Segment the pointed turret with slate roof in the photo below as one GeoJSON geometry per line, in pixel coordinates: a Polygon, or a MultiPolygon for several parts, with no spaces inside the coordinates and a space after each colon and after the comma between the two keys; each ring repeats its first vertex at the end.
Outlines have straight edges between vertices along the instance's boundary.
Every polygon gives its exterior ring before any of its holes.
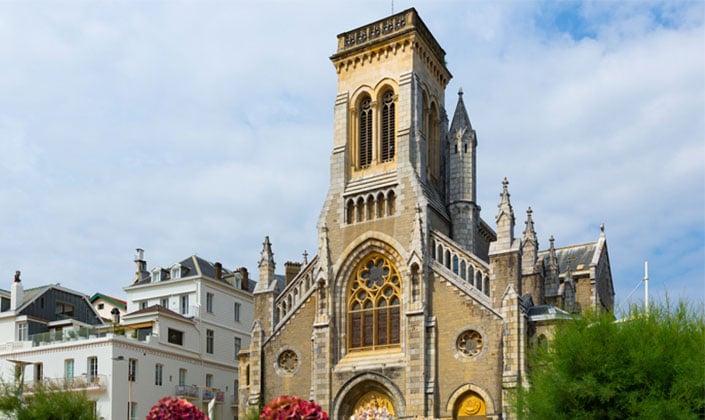
{"type": "Polygon", "coordinates": [[[477,232],[480,221],[480,209],[476,201],[476,149],[477,143],[476,134],[472,127],[463,99],[463,93],[461,88],[458,93],[458,100],[449,131],[448,164],[449,178],[448,187],[448,207],[452,225],[452,238],[470,252],[476,253],[477,237],[477,232]]]}

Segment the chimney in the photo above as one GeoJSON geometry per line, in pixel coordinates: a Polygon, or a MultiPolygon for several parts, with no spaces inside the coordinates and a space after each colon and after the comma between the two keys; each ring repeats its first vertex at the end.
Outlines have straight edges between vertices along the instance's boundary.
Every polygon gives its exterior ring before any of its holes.
{"type": "Polygon", "coordinates": [[[249,290],[249,274],[246,268],[245,267],[241,267],[237,269],[241,276],[241,289],[247,291],[249,290]]]}
{"type": "Polygon", "coordinates": [[[148,276],[146,261],[144,259],[144,250],[140,248],[136,248],[135,257],[134,261],[136,265],[135,279],[134,279],[133,283],[137,283],[139,282],[148,276]]]}
{"type": "Polygon", "coordinates": [[[289,284],[291,280],[293,280],[296,276],[301,270],[301,263],[287,261],[285,264],[285,281],[287,285],[289,284]]]}
{"type": "Polygon", "coordinates": [[[116,307],[114,307],[110,312],[112,316],[112,320],[114,324],[118,324],[120,321],[120,312],[118,308],[116,307]]]}
{"type": "Polygon", "coordinates": [[[214,263],[215,273],[215,279],[217,280],[221,280],[222,278],[222,265],[220,262],[216,262],[214,263]]]}
{"type": "Polygon", "coordinates": [[[15,310],[22,304],[23,300],[23,287],[21,283],[20,276],[21,272],[18,270],[15,274],[14,281],[11,286],[10,309],[15,310]]]}

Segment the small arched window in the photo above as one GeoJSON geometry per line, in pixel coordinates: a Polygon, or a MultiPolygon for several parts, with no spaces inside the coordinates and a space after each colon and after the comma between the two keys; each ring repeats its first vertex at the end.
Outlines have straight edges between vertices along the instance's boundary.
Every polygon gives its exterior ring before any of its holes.
{"type": "Polygon", "coordinates": [[[354,200],[350,199],[347,201],[346,208],[346,222],[349,224],[355,222],[355,205],[354,200]]]}
{"type": "Polygon", "coordinates": [[[395,137],[395,109],[394,94],[392,91],[388,91],[383,95],[383,100],[381,116],[381,161],[384,162],[390,161],[394,159],[395,137]]]}
{"type": "Polygon", "coordinates": [[[386,205],[387,215],[390,216],[394,215],[395,211],[395,195],[394,191],[389,191],[387,195],[387,201],[386,205]]]}
{"type": "Polygon", "coordinates": [[[385,216],[385,197],[383,193],[379,192],[376,199],[377,200],[376,207],[376,216],[377,218],[381,218],[385,216]]]}
{"type": "Polygon", "coordinates": [[[361,223],[364,219],[364,213],[365,209],[364,200],[361,196],[357,199],[356,212],[356,221],[361,223]]]}
{"type": "Polygon", "coordinates": [[[358,157],[359,167],[363,168],[369,166],[372,161],[372,135],[373,119],[371,101],[370,97],[366,97],[361,100],[359,113],[358,117],[359,121],[358,157]]]}
{"type": "Polygon", "coordinates": [[[375,218],[375,201],[373,196],[372,195],[368,195],[366,202],[366,220],[371,220],[375,218]]]}
{"type": "Polygon", "coordinates": [[[399,345],[400,341],[401,303],[401,280],[396,268],[388,259],[378,254],[372,254],[362,260],[355,270],[349,284],[348,295],[348,347],[352,350],[371,350],[399,345]]]}

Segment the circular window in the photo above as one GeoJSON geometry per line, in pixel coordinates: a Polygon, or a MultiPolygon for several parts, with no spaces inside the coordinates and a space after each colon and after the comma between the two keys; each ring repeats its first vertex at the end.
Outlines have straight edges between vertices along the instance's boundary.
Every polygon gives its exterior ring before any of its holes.
{"type": "Polygon", "coordinates": [[[459,335],[456,341],[456,347],[459,352],[464,355],[470,357],[476,356],[482,350],[483,344],[483,339],[479,332],[472,330],[467,330],[459,335]]]}
{"type": "Polygon", "coordinates": [[[298,355],[292,350],[288,349],[281,352],[277,360],[278,367],[283,373],[290,374],[294,373],[299,363],[298,359],[298,355]]]}

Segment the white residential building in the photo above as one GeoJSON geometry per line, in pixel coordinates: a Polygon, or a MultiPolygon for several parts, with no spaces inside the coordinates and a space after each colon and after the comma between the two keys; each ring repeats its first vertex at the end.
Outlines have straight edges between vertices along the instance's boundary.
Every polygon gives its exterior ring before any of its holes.
{"type": "MultiPolygon", "coordinates": [[[[24,303],[0,313],[0,376],[10,381],[16,370],[22,371],[26,391],[30,393],[36,382],[49,383],[85,391],[94,404],[100,419],[142,419],[160,398],[169,395],[187,398],[207,412],[209,403],[213,400],[213,420],[234,419],[237,415],[237,353],[248,346],[253,311],[251,290],[254,286],[244,269],[232,272],[198,257],[190,257],[166,270],[158,269],[148,272],[139,249],[136,260],[138,269],[133,284],[127,287],[127,311],[118,324],[104,323],[84,294],[55,286],[27,290],[19,300],[24,303]],[[73,315],[80,311],[88,315],[75,319],[57,310],[54,301],[63,308],[69,301],[82,303],[73,305],[73,315]],[[44,295],[45,319],[27,315],[39,302],[44,295]],[[50,298],[59,293],[63,300],[50,298]]],[[[15,302],[17,285],[13,284],[13,292],[0,292],[0,297],[15,302]]]]}

